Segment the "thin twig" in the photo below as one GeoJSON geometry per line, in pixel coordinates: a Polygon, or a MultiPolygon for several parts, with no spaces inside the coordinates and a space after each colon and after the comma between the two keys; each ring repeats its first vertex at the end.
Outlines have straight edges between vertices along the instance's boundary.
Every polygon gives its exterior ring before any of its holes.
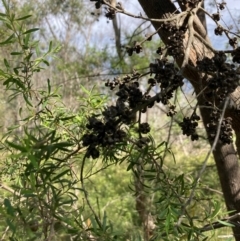
{"type": "Polygon", "coordinates": [[[239,38],[240,38],[240,35],[233,32],[229,30],[228,30],[221,25],[214,19],[212,15],[207,12],[204,8],[200,8],[201,12],[202,11],[207,15],[214,21],[217,26],[217,27],[221,28],[224,32],[226,36],[228,39],[230,38],[228,34],[230,33],[230,34],[234,35],[239,38]]]}
{"type": "MultiPolygon", "coordinates": [[[[174,119],[172,115],[171,117],[170,124],[168,132],[168,136],[167,138],[166,145],[167,145],[164,151],[163,157],[163,161],[165,159],[168,149],[167,147],[169,146],[169,142],[171,137],[173,124],[174,119]]],[[[174,105],[176,105],[177,99],[177,91],[176,91],[174,99],[174,105]]]]}
{"type": "Polygon", "coordinates": [[[85,177],[83,178],[86,179],[87,179],[96,174],[104,170],[113,165],[116,165],[116,163],[110,163],[112,164],[108,164],[107,166],[101,168],[96,171],[91,173],[85,177]]]}
{"type": "Polygon", "coordinates": [[[223,192],[222,192],[218,190],[213,189],[208,187],[203,187],[204,190],[205,188],[205,190],[213,192],[222,196],[223,196],[223,192]]]}
{"type": "Polygon", "coordinates": [[[131,13],[126,11],[122,8],[121,9],[116,7],[112,7],[112,5],[107,2],[104,0],[103,0],[104,4],[108,6],[110,8],[116,11],[116,13],[121,13],[128,16],[135,18],[142,19],[147,21],[156,22],[169,22],[180,19],[182,17],[188,14],[187,12],[182,12],[170,18],[164,19],[155,19],[144,17],[140,14],[141,15],[135,15],[131,13]]]}
{"type": "Polygon", "coordinates": [[[1,238],[0,241],[4,241],[5,239],[5,237],[10,227],[8,225],[3,233],[1,238]]]}

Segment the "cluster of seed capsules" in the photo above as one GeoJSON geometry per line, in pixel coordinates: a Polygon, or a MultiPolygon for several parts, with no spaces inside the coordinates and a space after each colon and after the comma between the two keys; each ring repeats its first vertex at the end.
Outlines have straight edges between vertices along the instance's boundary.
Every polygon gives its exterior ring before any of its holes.
{"type": "Polygon", "coordinates": [[[173,94],[173,93],[176,89],[184,84],[183,82],[183,78],[182,76],[178,74],[178,70],[174,65],[173,63],[167,63],[169,62],[165,59],[159,60],[161,59],[156,59],[155,63],[151,63],[150,66],[150,70],[153,75],[154,73],[154,77],[149,79],[147,83],[153,86],[157,84],[160,86],[162,95],[160,99],[156,102],[162,102],[165,106],[168,102],[168,100],[172,98],[173,94]]]}
{"type": "MultiPolygon", "coordinates": [[[[210,123],[207,124],[207,132],[209,136],[210,141],[213,141],[216,136],[218,126],[221,114],[220,110],[224,103],[226,99],[239,85],[239,74],[235,65],[227,62],[227,57],[224,52],[219,52],[211,59],[205,57],[202,61],[198,61],[197,64],[199,71],[205,73],[211,77],[208,79],[207,88],[204,92],[205,97],[207,106],[212,109],[210,116],[210,123]]],[[[229,117],[225,117],[221,123],[219,139],[222,143],[227,144],[231,143],[233,134],[232,131],[232,119],[229,117]]],[[[236,48],[232,53],[233,58],[233,62],[240,63],[240,48],[236,48]]]]}
{"type": "Polygon", "coordinates": [[[236,48],[232,53],[232,60],[235,64],[236,63],[240,64],[240,47],[236,48]]]}
{"type": "Polygon", "coordinates": [[[113,121],[107,120],[109,121],[104,121],[100,120],[93,116],[88,119],[88,123],[86,126],[89,131],[89,133],[83,135],[82,140],[83,147],[84,146],[88,146],[86,157],[91,157],[94,159],[99,157],[99,151],[98,147],[100,146],[104,147],[113,145],[117,143],[117,142],[121,142],[126,135],[126,133],[118,127],[117,123],[113,121]]]}
{"type": "MultiPolygon", "coordinates": [[[[197,65],[200,71],[205,73],[211,76],[211,77],[208,81],[208,88],[206,92],[205,90],[205,95],[208,100],[209,101],[213,103],[220,103],[220,104],[224,102],[227,96],[235,90],[239,84],[239,75],[237,74],[235,65],[226,62],[227,58],[225,54],[222,52],[215,54],[215,56],[211,59],[207,58],[207,57],[202,60],[197,62],[197,65]]],[[[236,53],[238,52],[233,52],[236,53]]]]}
{"type": "Polygon", "coordinates": [[[133,44],[133,46],[126,46],[126,51],[130,57],[131,56],[132,56],[135,51],[137,54],[138,54],[143,51],[141,50],[143,49],[141,43],[134,41],[133,44]]]}
{"type": "MultiPolygon", "coordinates": [[[[155,63],[150,64],[150,71],[152,76],[148,81],[150,88],[158,84],[162,91],[162,95],[157,99],[153,99],[151,102],[151,96],[147,93],[143,93],[140,88],[138,80],[141,76],[136,72],[131,75],[127,75],[121,79],[120,77],[116,78],[112,81],[107,81],[105,85],[107,87],[111,90],[117,89],[116,94],[118,97],[115,105],[107,107],[102,113],[102,117],[92,116],[88,119],[88,124],[86,125],[88,132],[82,136],[82,144],[87,147],[87,157],[98,158],[99,156],[99,147],[106,147],[113,146],[117,143],[122,142],[126,139],[127,133],[122,127],[123,125],[130,125],[136,121],[135,115],[137,111],[145,112],[147,108],[153,107],[155,102],[160,102],[167,104],[169,99],[173,96],[173,91],[183,84],[183,78],[177,75],[177,70],[172,63],[169,63],[165,60],[156,60],[155,63]]],[[[139,123],[137,131],[142,134],[146,134],[151,131],[148,123],[139,123]]],[[[140,137],[136,144],[140,148],[141,148],[148,143],[149,139],[145,137],[140,137]]],[[[173,115],[173,107],[171,107],[172,113],[173,115]]]]}
{"type": "MultiPolygon", "coordinates": [[[[168,21],[161,24],[161,30],[166,32],[167,33],[171,33],[168,38],[168,43],[167,47],[168,55],[179,58],[179,57],[183,57],[184,50],[184,46],[183,41],[185,37],[185,34],[187,30],[187,26],[184,25],[180,27],[175,27],[177,26],[172,25],[172,23],[168,21]]],[[[130,57],[134,54],[132,53],[137,53],[137,54],[141,53],[143,48],[141,42],[134,41],[132,45],[132,46],[127,45],[126,47],[126,51],[130,57]]],[[[156,50],[157,54],[161,55],[163,50],[159,47],[157,51],[156,50]]],[[[147,36],[145,40],[151,41],[152,37],[153,36],[147,36]]]]}
{"type": "Polygon", "coordinates": [[[168,38],[168,44],[167,46],[168,54],[171,56],[179,58],[184,56],[184,47],[183,42],[187,28],[186,26],[182,26],[179,28],[173,25],[169,22],[166,22],[161,25],[161,29],[162,31],[166,31],[168,34],[170,31],[171,35],[168,38]]]}
{"type": "MultiPolygon", "coordinates": [[[[146,112],[147,108],[153,107],[156,102],[161,102],[165,105],[170,105],[168,116],[172,116],[176,113],[175,106],[169,104],[169,99],[173,97],[173,93],[178,87],[183,85],[183,78],[178,72],[173,63],[168,63],[167,59],[157,59],[155,62],[150,64],[151,77],[148,81],[149,87],[159,86],[161,90],[161,94],[158,98],[151,101],[151,97],[148,93],[144,93],[140,90],[138,80],[141,76],[137,73],[126,76],[122,79],[118,77],[113,80],[106,83],[106,86],[113,90],[118,87],[116,105],[108,107],[103,111],[103,116],[101,120],[96,117],[90,117],[87,127],[91,132],[83,136],[83,145],[88,147],[88,156],[95,158],[99,156],[98,146],[105,147],[123,141],[127,134],[121,128],[122,124],[129,125],[133,123],[136,111],[146,112]]],[[[211,76],[208,80],[207,89],[204,93],[208,102],[221,105],[229,94],[233,92],[239,83],[235,65],[226,62],[227,58],[225,54],[220,52],[216,54],[212,59],[206,58],[196,63],[199,71],[211,76]]],[[[168,39],[167,51],[168,55],[179,58],[184,56],[184,46],[183,42],[187,28],[188,27],[184,25],[180,27],[173,26],[169,21],[161,24],[161,31],[171,32],[168,39]]],[[[196,131],[200,117],[195,112],[189,117],[185,117],[180,124],[184,135],[191,136],[192,141],[198,140],[198,135],[196,131]]],[[[227,118],[223,120],[221,127],[220,140],[225,143],[229,143],[232,139],[231,124],[231,119],[227,118]]],[[[207,127],[210,140],[216,137],[216,127],[220,117],[218,112],[213,109],[211,116],[211,120],[207,127]]],[[[142,42],[134,41],[132,46],[127,46],[126,51],[130,57],[134,53],[139,54],[142,50],[142,42]]],[[[138,131],[143,134],[149,133],[150,129],[149,123],[140,123],[138,131]]],[[[240,48],[237,48],[232,52],[233,62],[240,63],[240,48]]],[[[198,0],[188,0],[183,2],[189,7],[195,7],[202,1],[198,0]]],[[[224,30],[219,26],[215,31],[216,35],[221,35],[224,30]]],[[[99,8],[104,2],[100,0],[90,0],[96,2],[96,8],[99,8]]],[[[234,38],[229,40],[230,46],[236,46],[236,41],[234,38]]],[[[219,21],[221,15],[217,14],[213,14],[214,21],[219,21]]],[[[158,47],[157,54],[162,55],[162,49],[158,47]]],[[[113,13],[109,12],[108,18],[112,19],[113,13]]],[[[219,8],[224,10],[224,4],[220,4],[219,8]]],[[[146,144],[145,138],[141,145],[146,144]]]]}
{"type": "Polygon", "coordinates": [[[179,1],[181,5],[182,4],[190,8],[198,7],[196,6],[202,1],[200,0],[181,0],[179,1]]]}
{"type": "MultiPolygon", "coordinates": [[[[232,143],[233,132],[232,129],[232,121],[231,117],[227,117],[225,118],[224,118],[221,124],[220,129],[219,141],[220,141],[225,144],[229,144],[232,143]]],[[[207,131],[210,141],[214,141],[217,131],[219,123],[220,115],[221,117],[221,113],[219,110],[215,110],[211,112],[210,119],[210,123],[207,124],[207,131]]]]}
{"type": "Polygon", "coordinates": [[[96,2],[95,5],[96,9],[99,9],[102,5],[103,4],[105,3],[101,0],[89,0],[95,2],[96,2]]]}
{"type": "MultiPolygon", "coordinates": [[[[132,123],[135,116],[133,109],[139,104],[143,103],[144,99],[144,96],[142,92],[139,88],[139,83],[135,80],[137,73],[130,76],[126,76],[122,79],[118,78],[114,79],[112,82],[108,81],[105,85],[112,90],[118,87],[119,89],[116,94],[118,98],[116,102],[116,105],[107,107],[102,113],[101,119],[95,116],[91,116],[88,120],[88,124],[86,126],[89,131],[83,135],[82,140],[83,146],[87,146],[87,152],[86,156],[94,158],[94,159],[99,157],[99,147],[113,147],[116,143],[123,142],[128,134],[121,128],[122,124],[128,125],[132,123]]],[[[150,130],[148,123],[141,123],[139,126],[139,132],[145,134],[149,132],[150,130]]]]}
{"type": "MultiPolygon", "coordinates": [[[[219,52],[211,59],[206,57],[202,60],[197,62],[197,67],[199,71],[206,74],[211,77],[208,79],[207,88],[203,93],[206,99],[206,106],[212,110],[210,116],[210,121],[207,125],[207,130],[208,136],[210,141],[214,141],[217,133],[217,129],[220,128],[219,142],[220,141],[225,144],[231,144],[233,135],[232,126],[232,119],[229,117],[223,118],[222,122],[220,127],[218,127],[221,116],[221,107],[224,103],[227,97],[238,87],[239,83],[239,73],[238,73],[235,65],[227,62],[227,57],[224,52],[219,52]]],[[[185,117],[181,123],[179,124],[184,134],[191,137],[192,140],[198,140],[198,135],[196,132],[196,128],[200,119],[200,117],[194,112],[191,117],[185,117]]],[[[233,58],[233,62],[240,63],[240,48],[236,48],[232,53],[233,58]]]]}
{"type": "Polygon", "coordinates": [[[198,126],[198,122],[200,119],[200,118],[195,112],[190,116],[192,117],[184,117],[182,122],[178,124],[181,126],[182,131],[184,135],[191,136],[191,140],[194,141],[194,140],[198,140],[199,137],[196,131],[196,127],[198,126]]]}

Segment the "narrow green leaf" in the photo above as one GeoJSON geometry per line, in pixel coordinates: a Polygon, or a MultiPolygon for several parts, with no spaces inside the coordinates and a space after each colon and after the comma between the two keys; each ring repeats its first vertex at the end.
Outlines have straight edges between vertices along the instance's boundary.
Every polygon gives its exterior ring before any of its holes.
{"type": "Polygon", "coordinates": [[[165,221],[165,231],[168,235],[170,225],[171,219],[170,213],[168,213],[165,221]]]}
{"type": "MultiPolygon", "coordinates": [[[[67,228],[67,234],[71,234],[71,236],[73,235],[77,235],[75,234],[79,233],[79,229],[73,228],[67,228]]],[[[77,240],[76,238],[75,240],[77,240]]]]}
{"type": "Polygon", "coordinates": [[[6,22],[6,18],[1,16],[0,14],[0,21],[5,22],[6,22]]]}
{"type": "Polygon", "coordinates": [[[64,171],[59,174],[52,179],[52,182],[54,182],[54,181],[59,179],[63,176],[69,172],[69,169],[68,169],[64,171]]]}
{"type": "Polygon", "coordinates": [[[12,142],[6,141],[7,144],[11,147],[22,152],[23,152],[23,153],[28,151],[26,147],[22,146],[19,145],[12,142]]]}
{"type": "Polygon", "coordinates": [[[8,85],[11,81],[12,83],[13,78],[11,77],[7,78],[3,83],[3,85],[8,85]]]}
{"type": "Polygon", "coordinates": [[[12,26],[12,25],[7,22],[5,22],[6,27],[9,28],[9,29],[14,31],[13,27],[12,26]]]}
{"type": "Polygon", "coordinates": [[[4,58],[4,63],[7,68],[10,68],[10,66],[7,60],[4,58]]]}
{"type": "Polygon", "coordinates": [[[22,80],[16,79],[18,78],[13,78],[12,81],[14,83],[21,89],[25,90],[26,89],[25,86],[21,81],[22,80]]]}
{"type": "Polygon", "coordinates": [[[51,84],[49,79],[47,79],[48,90],[48,94],[52,93],[51,92],[51,84]]]}
{"type": "Polygon", "coordinates": [[[106,211],[104,211],[103,219],[102,224],[102,230],[105,231],[106,231],[107,219],[106,211]]]}
{"type": "Polygon", "coordinates": [[[18,68],[14,68],[13,70],[16,75],[20,74],[19,73],[18,68]]]}
{"type": "Polygon", "coordinates": [[[87,95],[91,95],[91,92],[86,89],[83,85],[80,85],[80,87],[84,93],[85,92],[87,95]]]}
{"type": "Polygon", "coordinates": [[[24,59],[28,62],[29,62],[33,54],[31,51],[24,59]]]}
{"type": "Polygon", "coordinates": [[[11,12],[10,11],[9,18],[11,22],[14,22],[15,20],[15,13],[11,12]]]}
{"type": "Polygon", "coordinates": [[[60,118],[60,120],[64,121],[74,119],[75,118],[75,114],[74,116],[64,117],[65,118],[60,118]]]}
{"type": "Polygon", "coordinates": [[[23,95],[24,99],[28,105],[32,107],[33,106],[31,102],[29,100],[27,95],[25,94],[23,95]]]}
{"type": "Polygon", "coordinates": [[[97,232],[97,224],[96,220],[92,217],[90,217],[91,224],[93,228],[94,231],[97,232]]]}
{"type": "Polygon", "coordinates": [[[34,189],[35,191],[36,185],[36,178],[35,174],[36,170],[32,169],[30,172],[30,183],[33,191],[34,189]]]}
{"type": "Polygon", "coordinates": [[[8,16],[4,13],[1,13],[0,11],[0,16],[4,17],[8,16]]]}
{"type": "Polygon", "coordinates": [[[21,116],[22,112],[22,107],[20,107],[19,112],[19,116],[21,116]]]}
{"type": "Polygon", "coordinates": [[[214,205],[214,210],[211,215],[211,218],[215,218],[219,213],[221,208],[220,202],[216,201],[214,205]]]}
{"type": "Polygon", "coordinates": [[[60,208],[62,205],[71,204],[72,205],[73,204],[73,200],[71,199],[67,200],[61,201],[59,203],[60,208]]]}
{"type": "Polygon", "coordinates": [[[16,19],[16,21],[20,21],[31,17],[33,15],[27,15],[16,19]]]}
{"type": "Polygon", "coordinates": [[[48,61],[43,59],[42,62],[48,66],[50,65],[48,61]]]}
{"type": "Polygon", "coordinates": [[[15,34],[12,34],[12,35],[5,40],[6,41],[0,42],[0,45],[4,45],[7,44],[12,43],[11,39],[12,41],[15,37],[15,34]]]}
{"type": "Polygon", "coordinates": [[[30,37],[30,33],[26,34],[23,40],[25,47],[26,50],[28,47],[28,45],[30,37]]]}
{"type": "Polygon", "coordinates": [[[9,78],[10,75],[5,71],[4,72],[1,68],[0,71],[0,79],[1,77],[5,79],[8,78],[9,78]]]}
{"type": "Polygon", "coordinates": [[[132,161],[132,163],[131,161],[127,168],[127,171],[131,170],[133,167],[133,166],[137,164],[138,163],[136,163],[132,161]]]}
{"type": "MultiPolygon", "coordinates": [[[[6,221],[6,222],[10,229],[13,233],[16,231],[16,227],[13,223],[12,221],[7,218],[6,221]]],[[[16,240],[11,239],[14,241],[16,240]]],[[[9,240],[10,240],[10,239],[9,238],[9,240]]]]}
{"type": "Polygon", "coordinates": [[[59,52],[61,50],[62,46],[58,45],[57,48],[56,46],[52,52],[55,53],[59,52]]]}
{"type": "Polygon", "coordinates": [[[2,0],[2,4],[3,2],[4,8],[7,10],[5,11],[9,11],[9,7],[8,3],[4,0],[2,0]]]}
{"type": "Polygon", "coordinates": [[[5,198],[4,201],[4,206],[6,207],[7,211],[8,214],[12,216],[14,216],[14,208],[12,206],[10,201],[8,200],[10,199],[5,198]]]}
{"type": "Polygon", "coordinates": [[[57,147],[55,148],[59,148],[59,149],[67,147],[71,147],[73,144],[69,142],[60,142],[53,145],[57,147]]]}
{"type": "Polygon", "coordinates": [[[40,45],[36,45],[35,48],[35,50],[38,57],[41,53],[39,46],[40,45]]]}
{"type": "Polygon", "coordinates": [[[49,46],[48,53],[51,52],[52,48],[52,41],[50,41],[49,46]]]}
{"type": "Polygon", "coordinates": [[[38,163],[35,156],[30,154],[29,156],[28,154],[28,159],[30,160],[32,165],[33,165],[34,168],[38,168],[38,163]]]}
{"type": "Polygon", "coordinates": [[[31,191],[33,190],[23,190],[25,189],[21,190],[21,194],[25,197],[36,197],[36,194],[31,191]]]}
{"type": "Polygon", "coordinates": [[[12,52],[9,54],[14,55],[22,55],[24,53],[22,52],[12,52]]]}
{"type": "Polygon", "coordinates": [[[39,28],[32,28],[34,29],[30,29],[24,32],[23,34],[26,34],[34,32],[39,30],[39,28]]]}
{"type": "Polygon", "coordinates": [[[226,226],[231,227],[236,227],[234,225],[224,221],[220,220],[218,220],[218,222],[226,226]]]}

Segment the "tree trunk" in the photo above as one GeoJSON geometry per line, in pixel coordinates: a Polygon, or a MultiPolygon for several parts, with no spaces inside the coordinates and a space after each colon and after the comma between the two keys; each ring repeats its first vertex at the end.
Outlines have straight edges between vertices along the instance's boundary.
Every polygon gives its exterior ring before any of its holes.
{"type": "MultiPolygon", "coordinates": [[[[240,212],[240,171],[237,152],[235,150],[233,144],[227,145],[223,145],[219,141],[213,153],[215,161],[227,208],[230,211],[240,212]]],[[[201,115],[205,128],[210,121],[210,108],[204,108],[206,100],[200,92],[206,87],[207,81],[195,67],[197,59],[201,60],[205,56],[210,58],[214,56],[214,54],[211,49],[196,38],[194,38],[194,43],[191,47],[188,64],[186,66],[183,71],[183,76],[190,81],[195,91],[200,109],[201,115]]],[[[139,0],[139,2],[148,17],[154,19],[163,19],[178,13],[178,12],[174,4],[169,0],[139,0]]],[[[240,155],[240,132],[239,128],[240,124],[240,115],[236,110],[240,101],[240,86],[230,95],[230,104],[226,112],[226,116],[232,117],[233,121],[233,128],[237,139],[236,143],[238,152],[240,155]]],[[[205,29],[202,25],[199,19],[195,17],[194,25],[194,30],[205,39],[209,46],[212,46],[209,40],[205,29]]],[[[171,33],[164,32],[160,30],[158,33],[163,42],[167,44],[169,40],[168,37],[171,33]]],[[[236,241],[240,241],[240,227],[235,227],[233,230],[236,241]]],[[[160,22],[151,22],[156,30],[160,27],[160,22]]],[[[184,58],[177,58],[176,60],[180,68],[184,58]]],[[[186,46],[188,36],[184,42],[186,46]]]]}

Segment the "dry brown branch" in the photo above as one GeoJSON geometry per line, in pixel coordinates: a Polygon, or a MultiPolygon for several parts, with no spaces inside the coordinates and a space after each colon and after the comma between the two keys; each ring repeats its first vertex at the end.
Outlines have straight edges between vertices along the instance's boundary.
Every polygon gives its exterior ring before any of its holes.
{"type": "Polygon", "coordinates": [[[220,220],[204,226],[205,227],[200,228],[201,233],[202,232],[206,232],[212,230],[218,229],[223,227],[227,227],[226,226],[223,222],[222,224],[221,221],[227,223],[231,224],[232,225],[237,225],[238,221],[238,220],[240,217],[240,213],[236,213],[238,214],[235,214],[229,217],[221,219],[220,220]]]}
{"type": "Polygon", "coordinates": [[[123,14],[131,17],[140,19],[148,21],[162,23],[168,21],[166,22],[170,22],[176,20],[180,20],[182,17],[187,15],[187,13],[186,12],[178,13],[176,10],[176,15],[167,19],[159,19],[143,17],[141,14],[141,12],[139,15],[135,15],[130,12],[127,11],[122,8],[123,9],[120,9],[116,7],[112,7],[112,5],[106,1],[104,0],[103,3],[112,9],[116,11],[116,13],[121,13],[123,14]]]}

